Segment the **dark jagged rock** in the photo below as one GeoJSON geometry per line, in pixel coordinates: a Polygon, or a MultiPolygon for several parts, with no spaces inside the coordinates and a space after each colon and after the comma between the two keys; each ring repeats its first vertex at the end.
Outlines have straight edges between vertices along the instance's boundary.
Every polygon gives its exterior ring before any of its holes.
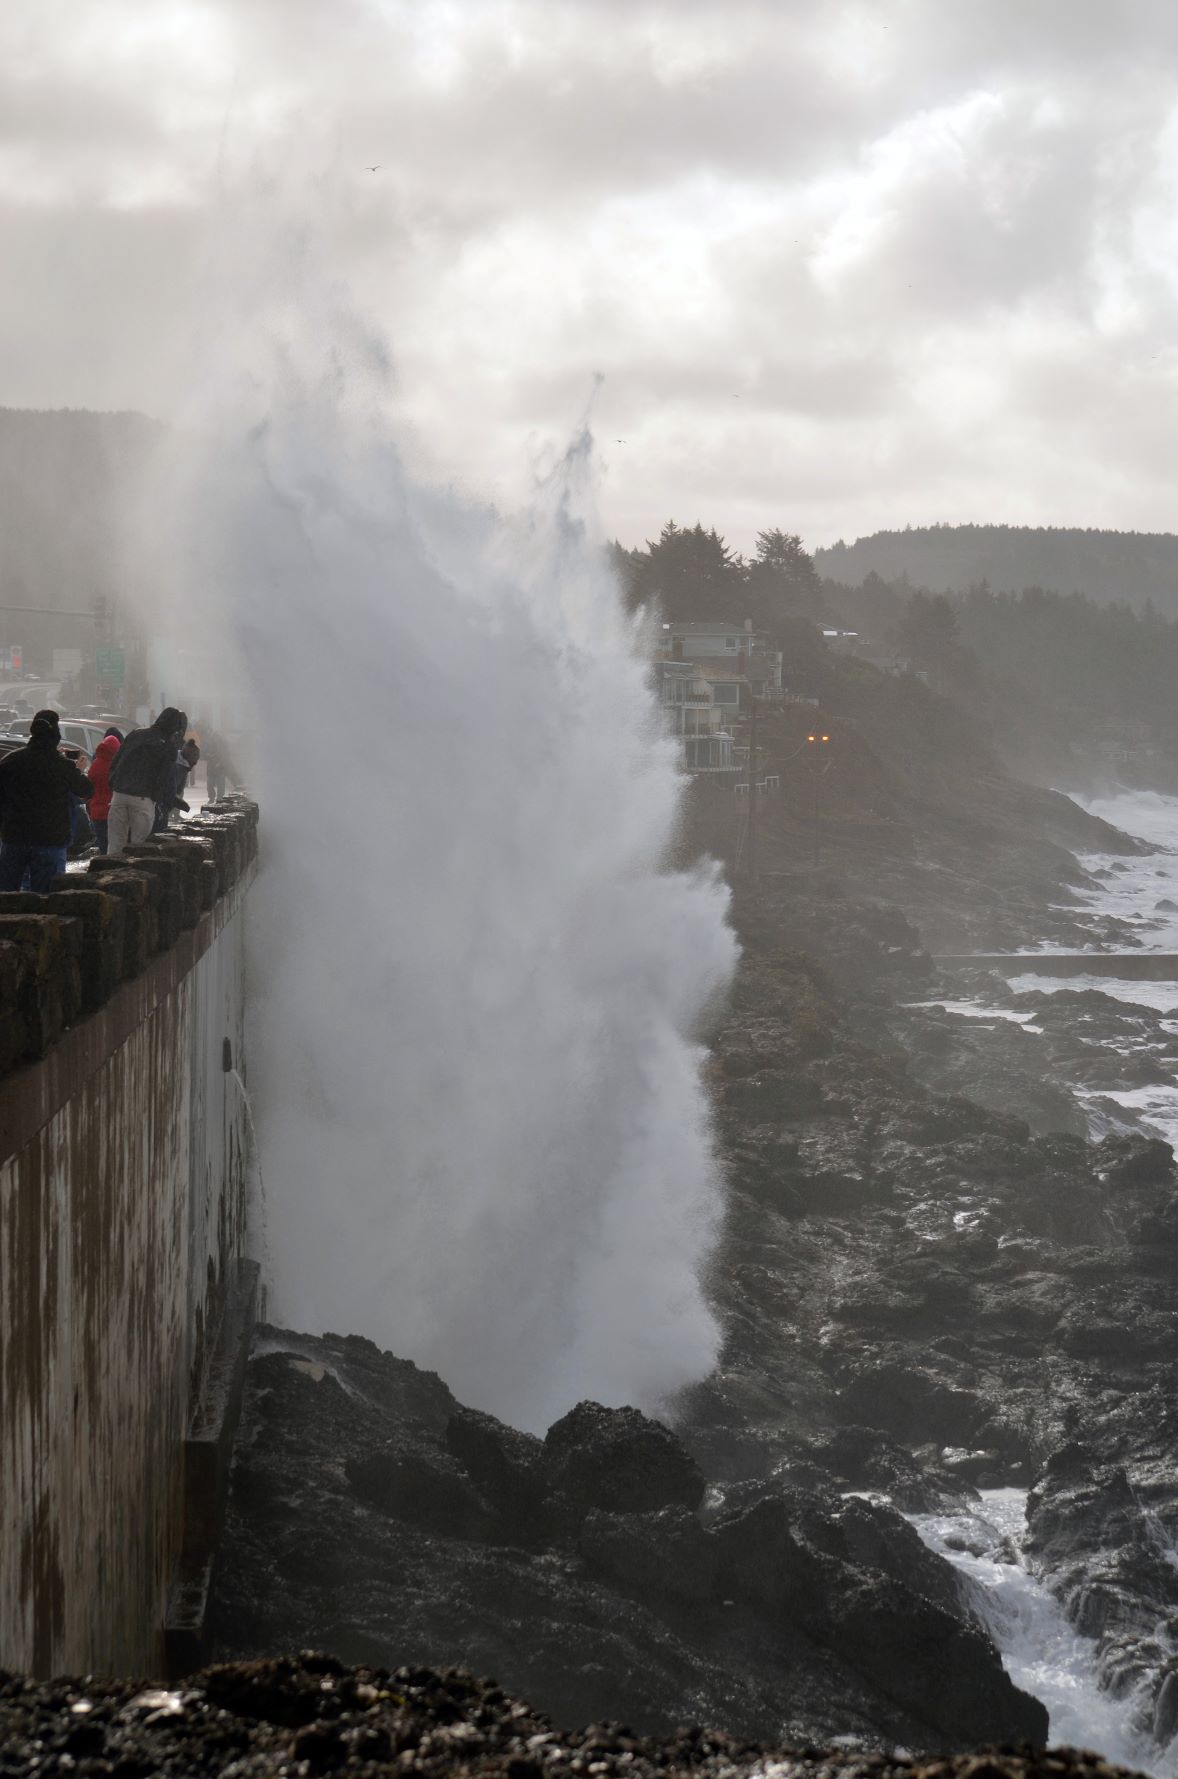
{"type": "Polygon", "coordinates": [[[617,1514],[599,1510],[591,1511],[578,1531],[577,1547],[592,1573],[609,1585],[632,1597],[680,1603],[702,1609],[715,1606],[721,1590],[719,1541],[704,1528],[697,1514],[682,1506],[669,1506],[655,1512],[617,1514]]]}
{"type": "MultiPolygon", "coordinates": [[[[253,1363],[217,1607],[221,1650],[236,1655],[312,1643],[365,1663],[460,1660],[502,1678],[568,1723],[609,1714],[651,1731],[700,1717],[743,1735],[855,1736],[866,1746],[954,1747],[998,1735],[1043,1737],[1042,1709],[1011,1686],[950,1569],[899,1515],[977,1508],[977,1489],[1032,1483],[1032,1560],[1086,1635],[1107,1685],[1140,1698],[1141,1728],[1164,1745],[1178,1723],[1177,1608],[1154,1571],[1166,1558],[1141,1525],[1174,1544],[1174,1431],[1159,1412],[1178,1365],[1175,1266],[1178,1214],[1172,1154],[1116,1095],[1175,1078],[1178,1044],[1155,1009],[1097,992],[1018,995],[989,974],[939,984],[914,928],[892,911],[860,904],[836,876],[798,891],[784,877],[738,909],[746,959],[711,1050],[718,1132],[730,1182],[727,1215],[710,1279],[726,1340],[717,1373],[682,1396],[673,1432],[637,1414],[582,1403],[540,1442],[455,1403],[443,1384],[362,1344],[272,1334],[253,1363]],[[936,990],[991,997],[1036,1028],[920,1005],[936,990]],[[1086,1140],[1091,1109],[1114,1130],[1101,1145],[1086,1140]]],[[[963,925],[1018,943],[1030,896],[1014,911],[966,912],[963,925]]],[[[1060,905],[1051,932],[1072,943],[1084,918],[1060,905]]],[[[1117,923],[1088,922],[1088,931],[1127,944],[1117,923]]]]}
{"type": "Polygon", "coordinates": [[[39,1684],[0,1673],[0,1771],[14,1779],[45,1773],[83,1773],[93,1779],[190,1779],[233,1772],[266,1779],[348,1772],[371,1775],[420,1775],[422,1779],[541,1779],[545,1773],[591,1774],[597,1779],[762,1779],[767,1770],[782,1779],[1024,1779],[1110,1779],[1124,1770],[1076,1750],[997,1750],[930,1763],[896,1754],[810,1746],[756,1746],[717,1729],[681,1728],[662,1739],[644,1737],[617,1720],[565,1731],[497,1685],[452,1668],[347,1666],[330,1656],[307,1654],[275,1660],[215,1665],[171,1691],[131,1681],[68,1680],[39,1684]]]}
{"type": "Polygon", "coordinates": [[[446,1447],[496,1513],[502,1536],[528,1544],[536,1541],[543,1524],[541,1505],[545,1490],[540,1461],[545,1447],[538,1438],[507,1426],[489,1415],[460,1406],[446,1424],[446,1447]]]}
{"type": "Polygon", "coordinates": [[[399,1443],[345,1462],[345,1473],[358,1496],[385,1514],[457,1537],[481,1538],[490,1535],[494,1516],[459,1467],[440,1453],[403,1450],[399,1443]]]}
{"type": "MultiPolygon", "coordinates": [[[[1114,1186],[1153,1186],[1172,1183],[1175,1176],[1175,1160],[1172,1145],[1160,1139],[1131,1135],[1116,1134],[1105,1137],[1096,1151],[1098,1169],[1103,1180],[1114,1186]]],[[[1157,1070],[1160,1079],[1167,1082],[1173,1077],[1165,1071],[1157,1070]]]]}
{"type": "Polygon", "coordinates": [[[439,1380],[358,1340],[264,1332],[250,1370],[214,1611],[219,1645],[228,1654],[313,1644],[365,1662],[461,1660],[499,1674],[567,1724],[611,1714],[653,1731],[700,1718],[763,1737],[788,1724],[803,1738],[853,1733],[865,1742],[948,1748],[959,1740],[950,1711],[990,1740],[1046,1736],[1042,1710],[1006,1679],[991,1642],[974,1625],[947,1564],[930,1554],[892,1508],[842,1501],[814,1470],[809,1485],[776,1483],[746,1499],[738,1490],[716,1519],[700,1521],[703,1473],[673,1431],[634,1410],[580,1403],[539,1441],[456,1404],[439,1380]],[[936,1647],[949,1707],[939,1708],[923,1674],[900,1650],[890,1663],[875,1646],[889,1610],[910,1617],[909,1652],[936,1647]]]}
{"type": "Polygon", "coordinates": [[[813,1115],[749,1123],[721,1112],[732,1195],[721,1256],[712,1272],[728,1334],[721,1372],[688,1395],[686,1432],[710,1476],[729,1478],[816,1466],[843,1487],[873,1490],[911,1512],[967,1508],[975,1490],[1033,1482],[1031,1559],[1093,1644],[1094,1671],[1125,1705],[1139,1732],[1164,1750],[1178,1723],[1178,1615],[1171,1593],[1178,1534],[1178,1431],[1160,1410],[1178,1376],[1178,1205],[1172,1152],[1115,1095],[1134,1085],[1176,1081],[1178,1053],[1164,1013],[1096,991],[1013,996],[999,979],[973,989],[1032,1017],[1037,1030],[901,1004],[875,982],[842,990],[826,953],[805,958],[753,943],[715,1049],[720,1076],[746,1068],[748,1057],[783,1057],[822,1087],[822,1108],[813,1115]],[[962,1096],[975,1060],[1001,1055],[990,1108],[962,1096]],[[1118,1125],[1104,1141],[1090,1145],[1074,1082],[1118,1125]],[[823,1191],[836,1172],[859,1183],[856,1202],[823,1191]],[[822,1045],[800,1041],[821,1017],[822,1045]]]}
{"type": "Polygon", "coordinates": [[[644,1513],[671,1506],[700,1507],[706,1483],[698,1466],[668,1428],[631,1408],[607,1408],[592,1402],[582,1402],[555,1424],[547,1432],[540,1462],[546,1493],[559,1496],[576,1508],[604,1510],[617,1513],[644,1513]]]}
{"type": "Polygon", "coordinates": [[[1134,1694],[1136,1727],[1165,1746],[1178,1730],[1174,1709],[1174,1674],[1178,1672],[1178,1565],[1173,1558],[1178,1530],[1178,1478],[1173,1457],[1178,1448],[1178,1408],[1173,1395],[1172,1364],[1151,1386],[1105,1402],[1101,1416],[1085,1415],[1081,1432],[1055,1448],[1037,1479],[1028,1501],[1028,1550],[1044,1569],[1076,1628],[1096,1640],[1099,1660],[1111,1686],[1120,1695],[1134,1694]]]}

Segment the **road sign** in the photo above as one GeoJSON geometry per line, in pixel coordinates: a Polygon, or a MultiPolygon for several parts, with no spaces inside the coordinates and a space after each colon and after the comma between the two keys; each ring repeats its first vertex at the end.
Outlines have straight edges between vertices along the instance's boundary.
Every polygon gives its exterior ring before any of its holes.
{"type": "Polygon", "coordinates": [[[120,647],[103,647],[96,650],[96,661],[98,677],[120,687],[125,681],[125,650],[120,647]]]}

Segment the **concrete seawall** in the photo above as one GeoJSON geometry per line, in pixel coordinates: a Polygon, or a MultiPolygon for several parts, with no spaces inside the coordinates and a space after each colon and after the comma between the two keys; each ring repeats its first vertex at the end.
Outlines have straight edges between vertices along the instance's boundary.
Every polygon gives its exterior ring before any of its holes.
{"type": "Polygon", "coordinates": [[[248,1129],[242,1075],[245,904],[256,858],[256,809],[234,802],[116,861],[96,861],[92,873],[61,878],[49,896],[0,896],[0,1666],[35,1672],[164,1672],[164,1623],[179,1580],[194,1504],[186,1498],[186,1443],[203,1404],[226,1302],[240,1293],[248,1248],[248,1129]]]}

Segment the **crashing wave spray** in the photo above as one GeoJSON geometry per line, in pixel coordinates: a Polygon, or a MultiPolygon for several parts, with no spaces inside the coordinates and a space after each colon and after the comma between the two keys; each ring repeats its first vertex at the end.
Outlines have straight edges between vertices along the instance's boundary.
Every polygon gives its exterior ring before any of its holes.
{"type": "Polygon", "coordinates": [[[736,953],[717,872],[668,869],[681,786],[671,744],[659,730],[639,646],[592,526],[589,435],[579,437],[521,522],[507,525],[453,496],[413,486],[380,422],[356,413],[342,376],[295,377],[289,352],[271,388],[250,393],[257,412],[222,418],[189,494],[189,562],[204,584],[216,585],[241,639],[260,754],[256,784],[265,811],[266,865],[253,901],[252,1068],[271,1205],[275,1314],[298,1327],[360,1333],[441,1373],[463,1399],[539,1429],[581,1397],[654,1406],[713,1367],[719,1336],[699,1278],[717,1227],[719,1187],[701,1078],[700,1019],[730,978],[736,953]]]}

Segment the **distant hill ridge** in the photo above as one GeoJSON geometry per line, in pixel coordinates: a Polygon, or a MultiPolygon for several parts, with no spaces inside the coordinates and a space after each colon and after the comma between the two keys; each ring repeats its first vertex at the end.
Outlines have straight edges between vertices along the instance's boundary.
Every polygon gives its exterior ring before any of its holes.
{"type": "Polygon", "coordinates": [[[906,579],[914,586],[938,592],[962,592],[985,580],[994,592],[1018,591],[1035,585],[1064,594],[1083,593],[1099,603],[1123,602],[1140,609],[1150,601],[1166,616],[1178,618],[1178,534],[1091,529],[970,524],[942,525],[881,532],[814,552],[815,567],[822,576],[847,585],[860,585],[872,571],[887,581],[906,579]]]}

